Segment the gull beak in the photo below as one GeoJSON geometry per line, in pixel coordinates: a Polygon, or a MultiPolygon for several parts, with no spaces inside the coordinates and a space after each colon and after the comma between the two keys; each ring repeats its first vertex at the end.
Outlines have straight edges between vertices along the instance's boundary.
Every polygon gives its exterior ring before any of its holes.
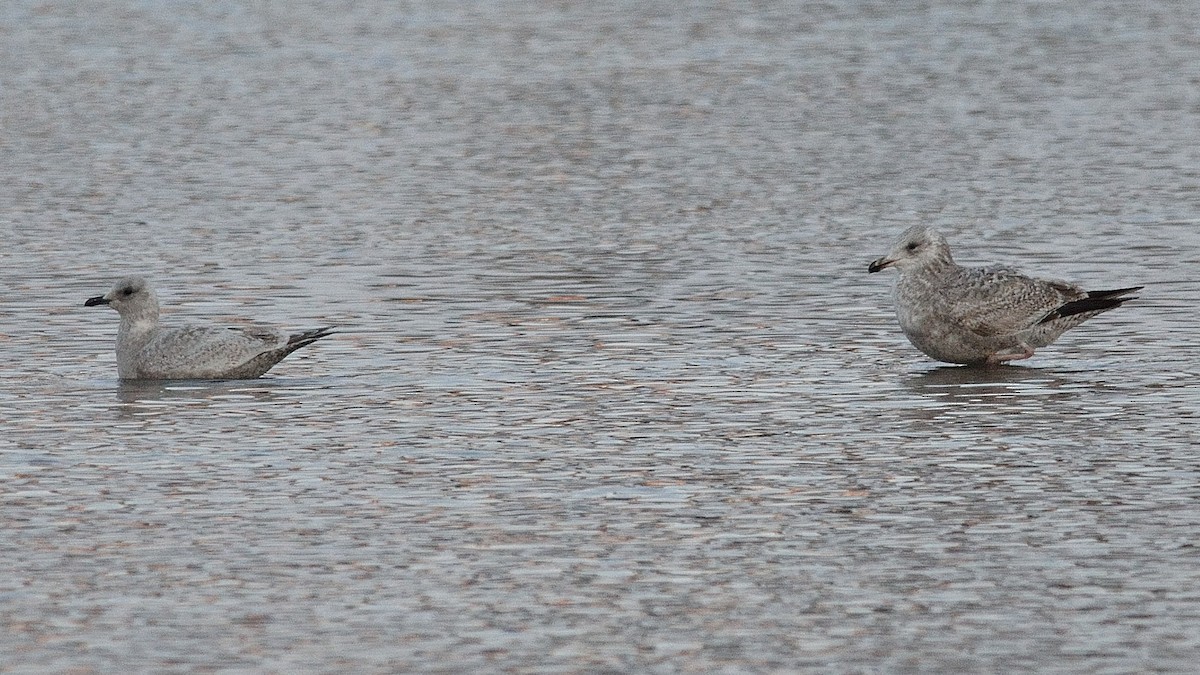
{"type": "Polygon", "coordinates": [[[882,257],[870,263],[868,267],[868,272],[873,273],[878,272],[894,264],[896,260],[890,260],[885,257],[882,257]]]}
{"type": "Polygon", "coordinates": [[[110,300],[103,296],[98,296],[87,299],[84,304],[85,307],[88,307],[100,305],[106,305],[110,304],[110,300]]]}

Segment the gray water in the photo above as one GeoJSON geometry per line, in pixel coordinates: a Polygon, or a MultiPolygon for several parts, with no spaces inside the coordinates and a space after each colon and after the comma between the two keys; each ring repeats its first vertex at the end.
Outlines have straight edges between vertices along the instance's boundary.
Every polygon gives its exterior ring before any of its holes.
{"type": "Polygon", "coordinates": [[[0,570],[0,670],[8,672],[1191,672],[1200,658],[1200,488],[1195,304],[1200,246],[1200,27],[1191,3],[861,2],[295,2],[11,0],[0,5],[0,317],[0,570]],[[890,313],[890,275],[864,272],[900,230],[918,221],[941,227],[965,264],[1005,263],[1099,288],[1147,284],[1141,298],[1078,328],[1028,361],[990,372],[939,366],[907,344],[890,313]],[[260,381],[120,385],[113,353],[117,315],[81,303],[134,271],[154,280],[169,323],[258,321],[297,330],[336,322],[344,332],[292,355],[260,381]]]}

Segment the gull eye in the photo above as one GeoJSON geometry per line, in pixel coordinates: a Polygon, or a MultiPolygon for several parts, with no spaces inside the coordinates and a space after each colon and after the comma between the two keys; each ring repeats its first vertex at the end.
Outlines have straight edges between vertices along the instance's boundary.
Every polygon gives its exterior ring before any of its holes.
{"type": "Polygon", "coordinates": [[[907,251],[912,252],[917,250],[920,246],[915,242],[911,242],[905,247],[907,251]]]}
{"type": "Polygon", "coordinates": [[[133,287],[125,287],[121,292],[122,295],[127,297],[132,295],[135,292],[133,287]]]}

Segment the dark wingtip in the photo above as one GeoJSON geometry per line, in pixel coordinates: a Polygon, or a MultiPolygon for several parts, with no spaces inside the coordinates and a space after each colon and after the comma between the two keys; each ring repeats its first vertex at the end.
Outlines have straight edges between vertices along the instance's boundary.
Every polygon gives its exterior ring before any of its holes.
{"type": "Polygon", "coordinates": [[[1059,319],[1083,313],[1104,311],[1118,307],[1127,301],[1137,299],[1137,296],[1129,296],[1125,294],[1139,290],[1144,287],[1134,287],[1124,289],[1090,292],[1087,297],[1066,303],[1043,318],[1037,323],[1042,324],[1059,319]]]}
{"type": "MultiPolygon", "coordinates": [[[[1142,290],[1144,286],[1132,287],[1119,289],[1096,291],[1091,291],[1087,292],[1087,297],[1100,299],[1107,298],[1114,298],[1122,296],[1142,290]]],[[[1125,298],[1129,300],[1134,298],[1125,298]]]]}
{"type": "Polygon", "coordinates": [[[288,344],[297,348],[305,346],[320,339],[335,333],[336,326],[328,326],[311,330],[289,336],[288,344]]]}

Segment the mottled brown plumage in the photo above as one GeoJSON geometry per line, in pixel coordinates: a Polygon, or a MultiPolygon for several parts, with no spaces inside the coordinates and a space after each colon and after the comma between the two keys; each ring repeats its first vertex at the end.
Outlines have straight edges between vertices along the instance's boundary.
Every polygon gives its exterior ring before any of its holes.
{"type": "Polygon", "coordinates": [[[332,333],[331,326],[288,336],[275,330],[195,326],[168,328],[159,326],[159,305],[154,291],[143,278],[130,277],[119,280],[106,295],[87,299],[85,306],[110,305],[119,313],[121,319],[117,341],[118,376],[122,379],[250,379],[259,377],[292,352],[332,333]]]}
{"type": "Polygon", "coordinates": [[[964,364],[994,364],[1031,357],[1036,349],[1050,344],[1068,330],[1133,298],[1129,294],[1143,287],[1088,292],[1074,284],[1063,281],[1032,278],[1002,267],[972,268],[954,264],[947,241],[935,230],[918,225],[905,232],[888,254],[869,264],[869,273],[896,266],[900,273],[894,292],[898,322],[911,343],[927,355],[939,361],[964,364]]]}

